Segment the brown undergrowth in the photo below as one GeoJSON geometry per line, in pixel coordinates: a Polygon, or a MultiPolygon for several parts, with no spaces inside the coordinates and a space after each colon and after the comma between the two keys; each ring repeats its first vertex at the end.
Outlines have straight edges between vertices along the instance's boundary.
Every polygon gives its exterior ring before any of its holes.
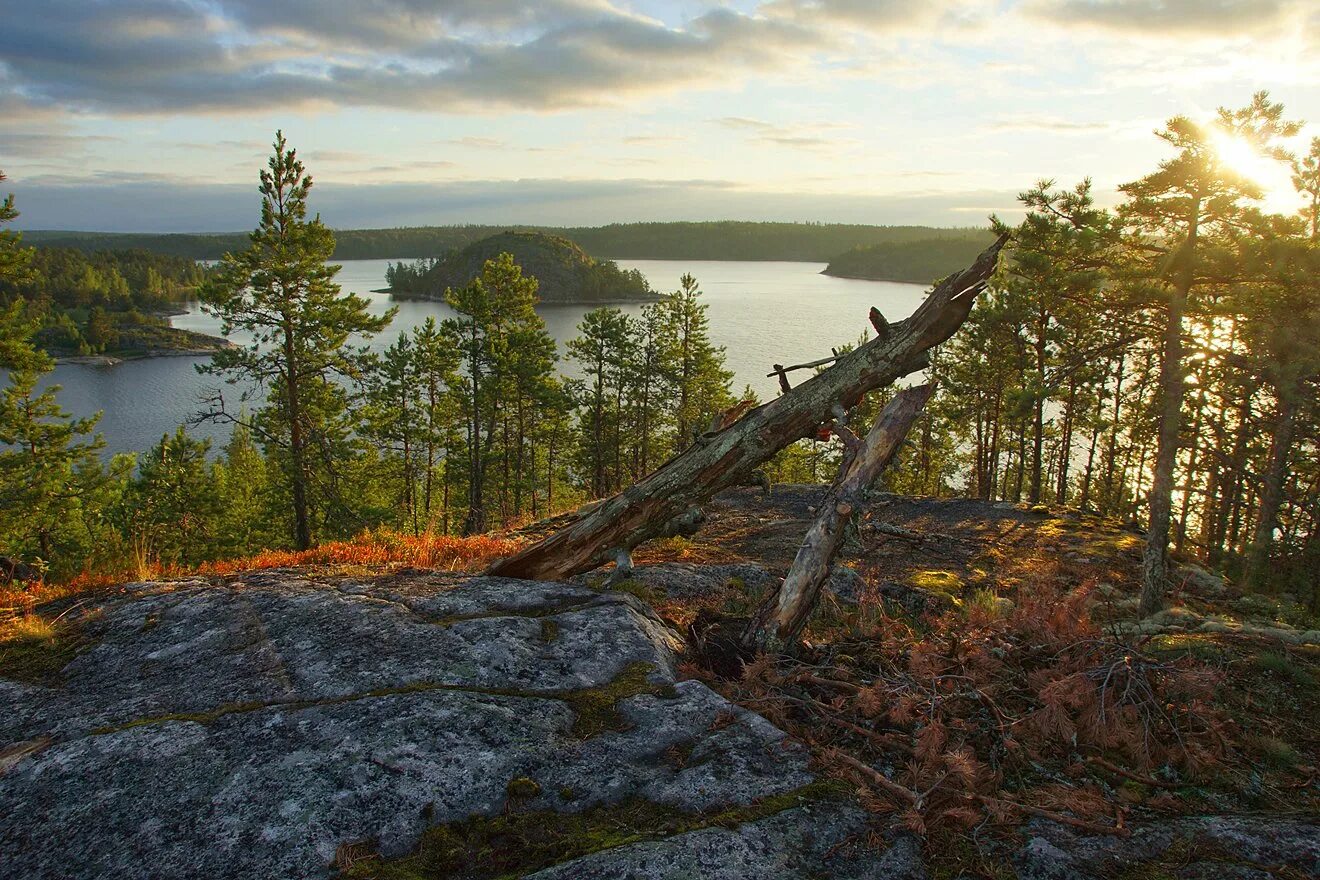
{"type": "Polygon", "coordinates": [[[1087,611],[1090,585],[1064,592],[1049,588],[1018,592],[1016,604],[971,601],[939,615],[916,618],[866,603],[848,614],[827,614],[795,657],[754,657],[732,678],[719,678],[697,653],[685,668],[736,702],[762,714],[810,746],[821,772],[854,785],[861,803],[950,850],[952,839],[1010,829],[1029,817],[1043,817],[1094,833],[1125,835],[1135,814],[1176,813],[1210,807],[1219,791],[1249,776],[1257,789],[1290,790],[1294,799],[1315,779],[1310,759],[1254,742],[1228,695],[1236,686],[1229,670],[1189,653],[1158,650],[1146,640],[1124,639],[1092,622],[1087,611]]]}
{"type": "Polygon", "coordinates": [[[0,586],[0,618],[60,599],[115,589],[126,582],[174,578],[224,576],[239,572],[288,567],[358,567],[376,571],[386,571],[406,567],[466,571],[478,570],[496,558],[514,552],[523,544],[522,540],[493,534],[464,537],[429,533],[412,535],[383,530],[367,530],[351,540],[326,542],[305,551],[276,549],[263,551],[252,556],[208,562],[197,566],[145,565],[114,572],[84,573],[63,582],[14,583],[0,586]]]}

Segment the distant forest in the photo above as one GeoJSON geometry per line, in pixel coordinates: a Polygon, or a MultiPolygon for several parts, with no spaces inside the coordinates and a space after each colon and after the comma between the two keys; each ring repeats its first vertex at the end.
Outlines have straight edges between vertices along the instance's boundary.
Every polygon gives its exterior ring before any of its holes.
{"type": "MultiPolygon", "coordinates": [[[[536,231],[569,238],[596,259],[768,260],[827,262],[852,249],[880,245],[912,245],[920,250],[935,242],[975,242],[968,247],[982,248],[988,237],[985,228],[943,228],[907,226],[720,221],[616,224],[598,227],[552,227],[485,225],[410,227],[390,229],[335,230],[335,259],[403,259],[436,258],[503,231],[536,231]]],[[[30,231],[23,234],[29,244],[75,248],[84,251],[135,248],[195,259],[219,259],[224,253],[242,251],[248,244],[247,233],[177,234],[30,231]]]]}
{"type": "Polygon", "coordinates": [[[211,349],[218,340],[172,328],[164,315],[176,309],[180,302],[194,295],[206,272],[192,259],[156,254],[141,249],[86,252],[71,248],[47,247],[32,251],[23,272],[0,277],[0,311],[20,303],[34,328],[34,340],[43,351],[56,356],[112,355],[130,357],[165,351],[211,349]]]}
{"type": "Polygon", "coordinates": [[[824,274],[838,277],[926,283],[955,271],[971,263],[993,238],[987,231],[960,237],[931,238],[912,241],[889,241],[864,247],[854,248],[831,259],[824,274]]]}

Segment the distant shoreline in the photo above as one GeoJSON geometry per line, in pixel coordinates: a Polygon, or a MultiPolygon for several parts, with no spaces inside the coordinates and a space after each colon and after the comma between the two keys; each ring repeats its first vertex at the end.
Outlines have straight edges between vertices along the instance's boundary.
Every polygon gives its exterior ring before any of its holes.
{"type": "MultiPolygon", "coordinates": [[[[537,302],[537,306],[611,306],[657,302],[665,295],[658,293],[654,296],[646,298],[616,299],[547,300],[541,300],[537,302]]],[[[387,294],[396,299],[445,303],[443,295],[437,295],[394,290],[389,288],[382,288],[369,291],[373,293],[387,294]]]]}
{"type": "Polygon", "coordinates": [[[211,356],[221,349],[236,347],[234,343],[224,340],[219,341],[226,343],[212,348],[178,349],[167,349],[127,353],[92,355],[70,355],[52,357],[56,365],[105,366],[115,366],[126,362],[162,358],[211,356]]]}

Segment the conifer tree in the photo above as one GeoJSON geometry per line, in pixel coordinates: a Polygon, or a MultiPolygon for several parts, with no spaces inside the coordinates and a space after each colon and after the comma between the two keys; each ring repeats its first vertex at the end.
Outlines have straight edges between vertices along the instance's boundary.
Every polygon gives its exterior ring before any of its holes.
{"type": "MultiPolygon", "coordinates": [[[[371,316],[365,298],[343,293],[333,279],[340,267],[327,264],[334,251],[334,236],[318,217],[307,220],[307,197],[313,180],[279,131],[267,169],[260,172],[261,218],[245,252],[227,254],[199,292],[206,309],[221,320],[225,336],[238,331],[251,342],[215,353],[210,364],[198,366],[200,372],[224,377],[231,384],[244,382],[264,390],[266,405],[255,413],[251,426],[270,454],[281,462],[293,523],[293,543],[302,550],[314,543],[315,516],[327,517],[329,506],[345,504],[337,485],[336,464],[351,434],[347,394],[339,380],[361,375],[361,355],[346,346],[351,335],[369,336],[385,329],[394,314],[371,316]]],[[[233,422],[237,417],[227,410],[223,395],[217,394],[212,409],[203,417],[233,422]]]]}
{"type": "Polygon", "coordinates": [[[618,490],[618,473],[611,474],[608,466],[619,449],[620,409],[618,402],[623,392],[622,380],[629,347],[629,321],[618,308],[602,307],[588,312],[577,326],[579,335],[567,344],[568,357],[580,363],[585,379],[574,384],[576,400],[580,408],[578,446],[581,466],[589,478],[589,491],[592,498],[604,497],[618,490]]]}
{"type": "Polygon", "coordinates": [[[1311,140],[1309,152],[1295,161],[1292,178],[1295,189],[1303,199],[1303,204],[1298,212],[1304,221],[1312,241],[1320,241],[1320,137],[1316,137],[1311,140]]]}
{"type": "MultiPolygon", "coordinates": [[[[15,206],[15,197],[11,192],[0,203],[0,279],[8,283],[15,283],[21,281],[27,275],[28,267],[32,257],[32,249],[23,247],[21,243],[21,234],[4,226],[18,217],[19,213],[15,206]]],[[[4,173],[0,170],[0,183],[7,179],[4,173]]]]}
{"type": "Polygon", "coordinates": [[[122,501],[125,509],[127,530],[159,563],[194,565],[216,557],[219,546],[222,502],[215,473],[207,458],[211,441],[190,438],[181,425],[173,435],[166,435],[140,459],[137,474],[130,480],[122,501]]]}
{"type": "MultiPolygon", "coordinates": [[[[104,442],[93,432],[100,415],[75,420],[57,404],[58,384],[38,391],[39,379],[53,368],[52,360],[30,340],[40,322],[25,310],[23,300],[16,300],[0,311],[0,367],[8,370],[8,382],[0,396],[0,545],[18,556],[36,553],[48,564],[62,549],[59,538],[76,525],[83,500],[99,486],[102,476],[97,454],[104,442]]],[[[11,283],[25,277],[32,252],[20,246],[21,237],[7,229],[0,229],[0,278],[11,283]]],[[[0,224],[8,223],[18,216],[12,194],[0,204],[0,224]]]]}
{"type": "Polygon", "coordinates": [[[680,288],[662,299],[660,309],[672,351],[668,359],[674,391],[675,435],[675,451],[683,449],[704,429],[710,417],[733,403],[730,387],[732,373],[725,368],[724,348],[713,345],[709,338],[709,322],[706,305],[700,301],[701,293],[696,278],[686,273],[680,280],[680,288]]]}
{"type": "Polygon", "coordinates": [[[280,542],[280,537],[271,527],[273,500],[270,496],[270,463],[263,456],[248,426],[246,417],[241,416],[236,422],[230,436],[223,449],[224,455],[214,466],[216,492],[221,500],[217,557],[243,556],[280,542]]]}
{"type": "Polygon", "coordinates": [[[500,501],[507,505],[511,477],[516,473],[514,420],[503,417],[536,387],[550,381],[554,360],[554,345],[534,307],[538,301],[536,279],[524,276],[510,254],[504,253],[486,262],[480,275],[464,288],[446,290],[445,302],[459,314],[442,322],[442,330],[456,340],[463,375],[455,392],[465,424],[467,507],[462,529],[465,535],[486,531],[491,491],[493,487],[500,501]],[[503,463],[500,482],[490,486],[491,467],[503,463]]]}
{"type": "Polygon", "coordinates": [[[1148,504],[1148,538],[1144,556],[1141,612],[1148,615],[1159,609],[1165,592],[1172,498],[1182,423],[1185,384],[1184,335],[1188,310],[1200,307],[1194,297],[1205,286],[1207,239],[1231,233],[1250,211],[1245,203],[1262,198],[1261,188],[1222,161],[1217,148],[1216,138],[1237,138],[1263,152],[1278,155],[1277,139],[1295,134],[1298,126],[1283,119],[1283,105],[1269,102],[1267,93],[1259,92],[1248,107],[1235,111],[1220,109],[1213,124],[1201,125],[1185,117],[1173,117],[1157,135],[1178,152],[1174,157],[1161,162],[1157,171],[1119,188],[1128,196],[1121,213],[1131,233],[1130,257],[1153,288],[1163,319],[1160,368],[1157,389],[1158,432],[1148,504]]]}

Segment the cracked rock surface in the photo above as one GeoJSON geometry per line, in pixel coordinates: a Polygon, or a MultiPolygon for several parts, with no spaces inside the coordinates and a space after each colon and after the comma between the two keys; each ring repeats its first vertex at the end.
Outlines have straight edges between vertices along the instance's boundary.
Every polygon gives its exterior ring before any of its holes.
{"type": "MultiPolygon", "coordinates": [[[[674,681],[673,636],[642,602],[624,593],[600,593],[585,587],[415,571],[369,579],[318,579],[292,569],[245,574],[220,585],[199,581],[143,584],[75,611],[93,644],[65,667],[61,686],[45,687],[0,680],[9,711],[0,715],[0,749],[25,742],[30,747],[0,778],[0,874],[26,878],[330,877],[338,847],[370,840],[384,857],[407,854],[428,826],[501,813],[509,804],[508,782],[526,777],[538,783],[540,793],[519,803],[527,809],[573,811],[639,798],[697,814],[744,805],[812,783],[804,752],[764,719],[731,705],[700,683],[674,681]],[[577,722],[605,694],[611,695],[600,723],[585,735],[577,722]]],[[[593,854],[579,868],[547,868],[544,877],[700,876],[879,877],[842,845],[861,828],[862,814],[852,806],[804,805],[733,828],[704,829],[593,854]],[[661,862],[673,867],[656,874],[640,866],[661,862]]]]}

